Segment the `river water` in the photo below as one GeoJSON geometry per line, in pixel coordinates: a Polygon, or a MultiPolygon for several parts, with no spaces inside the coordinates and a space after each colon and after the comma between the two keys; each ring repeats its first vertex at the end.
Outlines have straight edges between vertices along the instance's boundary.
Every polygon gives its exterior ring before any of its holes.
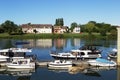
{"type": "MultiPolygon", "coordinates": [[[[107,58],[107,54],[113,49],[117,47],[117,41],[115,40],[85,40],[77,38],[73,39],[33,39],[23,40],[5,39],[0,39],[0,49],[8,48],[13,47],[19,47],[28,48],[32,48],[32,53],[27,53],[28,55],[31,54],[35,54],[37,56],[37,60],[41,61],[50,60],[55,60],[49,55],[51,50],[58,51],[56,52],[61,52],[65,51],[66,52],[71,50],[72,49],[77,49],[87,44],[94,45],[94,44],[98,46],[96,47],[101,50],[102,50],[102,56],[103,58],[107,58]],[[18,41],[26,41],[30,42],[30,44],[20,45],[15,45],[15,41],[16,43],[18,41]]],[[[67,70],[50,70],[46,67],[39,67],[34,70],[27,70],[13,71],[9,71],[3,68],[0,68],[0,80],[120,80],[119,76],[118,76],[120,73],[120,69],[112,68],[100,68],[96,67],[95,69],[90,70],[88,69],[84,71],[80,71],[75,73],[68,72],[67,70]]]]}

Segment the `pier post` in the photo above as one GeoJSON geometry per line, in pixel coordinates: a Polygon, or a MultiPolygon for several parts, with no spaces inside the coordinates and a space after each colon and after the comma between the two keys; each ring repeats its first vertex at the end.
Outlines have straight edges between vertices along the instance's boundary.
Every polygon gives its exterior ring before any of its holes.
{"type": "Polygon", "coordinates": [[[120,67],[118,67],[117,70],[117,80],[120,80],[120,67]]]}
{"type": "Polygon", "coordinates": [[[120,27],[118,27],[117,30],[118,34],[117,35],[117,51],[118,49],[117,56],[117,65],[120,66],[120,27]]]}

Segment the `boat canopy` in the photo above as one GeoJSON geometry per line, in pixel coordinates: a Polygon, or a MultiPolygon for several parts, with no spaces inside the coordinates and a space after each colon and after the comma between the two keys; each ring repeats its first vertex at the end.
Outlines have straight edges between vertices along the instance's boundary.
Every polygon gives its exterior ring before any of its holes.
{"type": "Polygon", "coordinates": [[[112,64],[114,63],[106,59],[98,58],[95,60],[99,62],[112,64]]]}

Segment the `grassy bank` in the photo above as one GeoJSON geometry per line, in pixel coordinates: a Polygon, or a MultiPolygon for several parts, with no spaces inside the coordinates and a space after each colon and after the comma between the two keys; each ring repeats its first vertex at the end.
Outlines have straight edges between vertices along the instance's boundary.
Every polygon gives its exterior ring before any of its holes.
{"type": "MultiPolygon", "coordinates": [[[[110,37],[110,38],[115,36],[110,36],[109,34],[106,36],[102,36],[98,33],[94,33],[91,35],[90,35],[87,33],[75,34],[71,33],[57,34],[30,34],[16,35],[10,35],[6,33],[2,33],[1,35],[0,33],[0,38],[5,39],[38,39],[45,38],[43,39],[48,38],[77,38],[90,39],[94,39],[92,38],[96,39],[94,38],[101,39],[106,39],[110,37]]],[[[115,38],[116,40],[116,37],[115,38]]]]}

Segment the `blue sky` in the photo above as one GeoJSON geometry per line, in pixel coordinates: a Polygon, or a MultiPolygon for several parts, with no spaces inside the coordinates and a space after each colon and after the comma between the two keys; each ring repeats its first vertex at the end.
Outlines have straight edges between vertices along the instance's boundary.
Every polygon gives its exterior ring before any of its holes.
{"type": "Polygon", "coordinates": [[[108,23],[114,25],[119,25],[120,27],[120,0],[0,0],[0,24],[6,21],[6,20],[10,20],[17,24],[25,24],[30,22],[33,24],[55,24],[55,19],[59,18],[63,18],[64,20],[64,25],[71,26],[69,25],[73,22],[77,22],[79,24],[85,24],[89,21],[95,21],[99,23],[103,22],[108,23]]]}

